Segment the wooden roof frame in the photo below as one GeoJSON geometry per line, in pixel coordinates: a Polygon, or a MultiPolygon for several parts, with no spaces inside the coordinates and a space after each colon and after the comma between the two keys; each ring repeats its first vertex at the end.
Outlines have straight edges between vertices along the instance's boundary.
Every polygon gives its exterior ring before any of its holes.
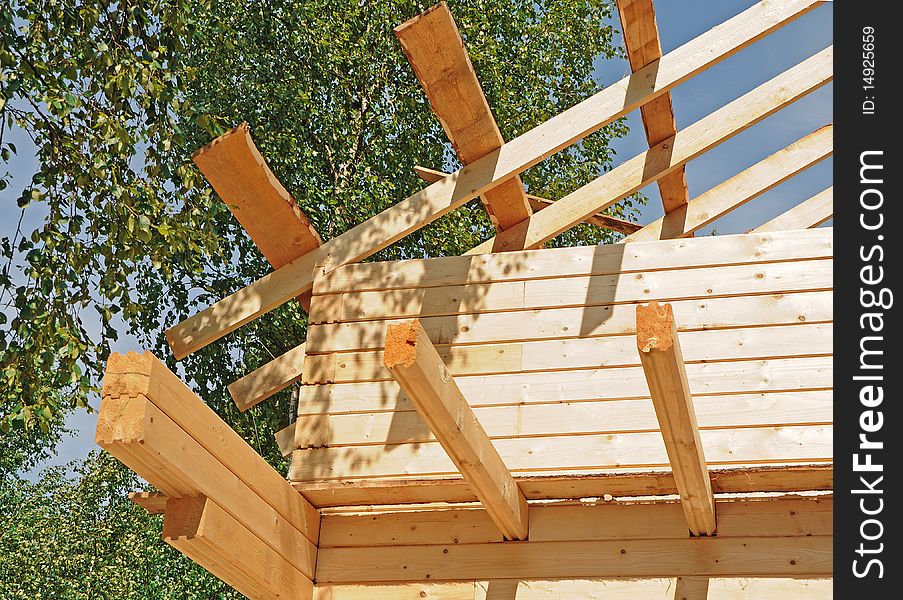
{"type": "MultiPolygon", "coordinates": [[[[309,340],[227,387],[242,411],[296,382],[314,385],[396,380],[427,429],[407,443],[440,445],[462,476],[390,481],[286,481],[153,354],[112,355],[106,367],[96,441],[159,490],[129,495],[147,513],[164,515],[163,540],[250,598],[492,598],[497,587],[513,598],[535,597],[517,581],[546,581],[531,587],[540,595],[560,586],[577,594],[591,593],[596,580],[632,578],[619,584],[622,594],[694,600],[739,578],[776,578],[756,585],[761,594],[819,595],[832,572],[832,473],[830,464],[753,465],[734,470],[706,462],[698,420],[712,417],[709,404],[690,395],[695,371],[711,357],[695,332],[707,331],[709,315],[717,315],[727,346],[741,347],[786,326],[790,318],[821,349],[830,317],[823,233],[802,231],[832,218],[832,187],[751,231],[763,244],[689,240],[712,247],[750,291],[745,299],[688,291],[665,304],[642,306],[646,271],[653,260],[660,281],[676,281],[688,268],[704,268],[677,251],[695,231],[832,154],[833,126],[827,125],[695,198],[688,198],[684,168],[689,161],[832,80],[832,48],[826,49],[678,132],[669,90],[821,4],[818,0],[764,1],[663,56],[651,0],[617,0],[632,75],[508,143],[503,141],[449,9],[444,2],[398,27],[395,32],[464,167],[452,174],[416,167],[429,186],[338,237],[324,242],[256,149],[245,123],[194,154],[195,162],[275,270],[166,332],[176,358],[182,358],[285,302],[297,297],[310,313],[309,340]],[[546,372],[561,370],[575,352],[562,350],[571,338],[596,344],[585,348],[623,348],[625,333],[637,351],[649,395],[630,401],[652,404],[670,470],[514,477],[499,449],[507,413],[486,411],[468,392],[481,372],[480,353],[494,352],[491,327],[517,328],[517,313],[502,300],[479,326],[466,322],[449,337],[441,314],[419,315],[418,302],[358,329],[372,333],[369,346],[349,345],[340,325],[346,294],[397,291],[411,278],[440,292],[453,280],[437,260],[389,264],[385,282],[369,290],[367,280],[380,266],[349,267],[479,195],[498,233],[456,261],[469,283],[502,286],[540,280],[580,276],[587,265],[612,277],[618,293],[597,326],[621,332],[613,342],[598,332],[578,336],[543,333],[532,342],[546,372]],[[527,168],[639,107],[650,148],[555,202],[527,195],[519,176],[527,168]],[[582,221],[627,234],[617,249],[569,248],[573,263],[544,263],[536,248],[582,221]],[[659,183],[666,215],[643,228],[601,212],[653,181],[659,183]],[[756,291],[765,264],[774,277],[806,271],[794,292],[806,296],[770,309],[778,320],[747,323],[730,311],[761,311],[770,296],[756,291]],[[506,262],[511,250],[534,271],[528,277],[506,262]],[[658,256],[642,250],[646,240],[658,245],[658,256]],[[755,258],[730,262],[731,252],[755,258]],[[709,297],[694,314],[686,308],[709,297]]],[[[277,436],[285,453],[357,443],[357,429],[323,429],[300,412],[298,421],[277,436]]],[[[374,432],[400,426],[376,415],[367,425],[374,432]]],[[[521,358],[512,373],[542,373],[521,358]]],[[[731,597],[761,597],[741,586],[731,597]]],[[[551,397],[532,404],[557,404],[551,397]]]]}

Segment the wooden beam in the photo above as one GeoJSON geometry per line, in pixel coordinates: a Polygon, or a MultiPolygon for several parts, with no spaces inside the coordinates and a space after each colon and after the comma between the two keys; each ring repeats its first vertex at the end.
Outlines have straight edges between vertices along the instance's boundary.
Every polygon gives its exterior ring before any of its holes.
{"type": "MultiPolygon", "coordinates": [[[[632,111],[710,66],[717,63],[821,4],[819,0],[789,0],[781,3],[763,1],[663,57],[657,63],[648,66],[504,145],[496,151],[463,168],[445,180],[435,183],[281,268],[225,298],[167,331],[166,336],[176,358],[181,359],[250,321],[310,289],[318,266],[330,271],[340,265],[360,261],[538,163],[547,157],[632,111]]],[[[576,223],[599,210],[594,208],[580,216],[576,223]]],[[[573,210],[570,202],[560,208],[565,214],[573,210]]],[[[541,214],[557,209],[560,201],[541,214]]],[[[513,239],[508,239],[508,246],[514,248],[513,239]]]]}
{"type": "Polygon", "coordinates": [[[526,500],[465,399],[421,326],[416,320],[408,324],[393,326],[387,333],[384,361],[391,374],[412,400],[423,418],[463,476],[472,486],[481,502],[495,523],[508,539],[525,540],[528,532],[528,512],[526,500]]]}
{"type": "Polygon", "coordinates": [[[299,345],[253,371],[227,386],[228,391],[239,410],[243,412],[291,385],[301,378],[305,355],[306,343],[299,345]]]}
{"type": "Polygon", "coordinates": [[[482,254],[501,251],[514,247],[518,249],[536,248],[582,221],[588,216],[606,208],[674,170],[718,144],[740,133],[789,104],[833,80],[833,47],[829,47],[686,128],[677,135],[625,162],[595,180],[557,201],[554,205],[474,248],[467,254],[482,254]]]}
{"type": "MultiPolygon", "coordinates": [[[[598,213],[586,219],[586,223],[605,229],[611,229],[622,233],[629,234],[639,230],[642,226],[636,223],[601,213],[598,213]]],[[[415,165],[413,169],[418,176],[429,183],[437,182],[450,174],[425,167],[415,165]]],[[[555,202],[535,195],[527,194],[527,198],[534,212],[541,210],[555,202]]]]}
{"type": "MultiPolygon", "coordinates": [[[[448,5],[443,1],[397,27],[394,31],[426,94],[431,107],[438,118],[462,163],[467,165],[504,146],[504,141],[484,94],[448,5]]],[[[491,221],[499,232],[529,217],[532,212],[519,176],[515,176],[495,188],[482,193],[481,199],[491,221]]]]}
{"type": "MultiPolygon", "coordinates": [[[[278,269],[322,245],[321,238],[297,203],[272,172],[253,142],[247,123],[243,123],[197,151],[192,156],[195,163],[274,269],[278,269]]],[[[309,307],[309,294],[302,294],[299,299],[306,311],[309,307]]]]}
{"type": "Polygon", "coordinates": [[[132,492],[128,494],[129,499],[137,505],[143,508],[147,513],[152,515],[164,513],[167,500],[166,494],[159,492],[132,492]]]}
{"type": "Polygon", "coordinates": [[[674,600],[707,600],[709,587],[709,578],[705,577],[678,577],[676,581],[674,600]]]}
{"type": "MultiPolygon", "coordinates": [[[[632,70],[637,71],[660,59],[662,52],[653,0],[617,0],[617,6],[629,62],[632,70]]],[[[654,147],[677,134],[671,95],[669,91],[641,107],[641,116],[649,147],[654,147]]],[[[685,173],[685,166],[680,167],[657,181],[665,213],[669,213],[688,202],[688,191],[685,173]]]]}
{"type": "Polygon", "coordinates": [[[762,225],[751,230],[750,233],[759,233],[786,230],[791,230],[813,228],[833,218],[833,186],[810,198],[762,225]]]}
{"type": "Polygon", "coordinates": [[[808,135],[695,198],[686,204],[620,241],[626,243],[664,239],[688,237],[698,230],[826,158],[833,153],[833,125],[828,125],[808,135]]]}
{"type": "Polygon", "coordinates": [[[693,536],[713,535],[716,529],[715,504],[693,402],[690,392],[672,309],[669,304],[659,305],[654,302],[646,306],[637,306],[637,345],[653,403],[688,525],[693,536]]]}
{"type": "Polygon", "coordinates": [[[243,594],[253,599],[311,599],[313,594],[312,580],[284,558],[275,552],[245,527],[210,499],[199,496],[195,497],[172,498],[167,502],[163,528],[163,539],[198,564],[243,594]]]}

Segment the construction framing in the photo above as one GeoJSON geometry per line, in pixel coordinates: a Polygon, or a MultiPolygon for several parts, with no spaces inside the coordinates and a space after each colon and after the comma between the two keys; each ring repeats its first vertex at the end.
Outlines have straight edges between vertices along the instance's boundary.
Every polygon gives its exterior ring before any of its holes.
{"type": "Polygon", "coordinates": [[[687,192],[685,164],[832,80],[832,48],[827,48],[679,131],[669,90],[822,4],[813,0],[763,1],[682,46],[663,55],[652,0],[617,0],[631,75],[510,142],[503,139],[448,5],[440,3],[394,30],[463,167],[452,174],[417,165],[427,187],[334,239],[324,241],[263,160],[245,123],[195,153],[194,161],[275,270],[166,332],[173,354],[179,360],[283,303],[297,299],[310,314],[306,341],[227,386],[239,410],[248,410],[290,386],[298,387],[298,418],[276,437],[291,464],[287,479],[272,468],[159,359],[150,353],[112,356],[107,364],[96,441],[157,489],[129,496],[149,513],[163,515],[163,540],[250,598],[518,600],[549,597],[666,599],[826,597],[832,571],[832,229],[820,227],[833,216],[831,187],[745,234],[694,238],[693,233],[831,155],[834,129],[828,124],[693,199],[687,192]],[[557,201],[529,195],[519,175],[550,155],[639,108],[650,148],[557,201]],[[497,234],[463,256],[378,263],[359,262],[479,196],[497,234]],[[615,203],[654,182],[661,192],[665,216],[644,227],[606,214],[615,203]],[[542,249],[546,242],[583,221],[621,234],[618,243],[594,247],[542,249]]]}

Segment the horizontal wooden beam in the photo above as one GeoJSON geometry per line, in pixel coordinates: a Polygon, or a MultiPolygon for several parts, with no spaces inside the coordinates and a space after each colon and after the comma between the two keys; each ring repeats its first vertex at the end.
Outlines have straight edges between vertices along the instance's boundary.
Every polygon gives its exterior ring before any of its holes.
{"type": "MultiPolygon", "coordinates": [[[[615,217],[602,213],[598,213],[589,217],[585,222],[592,225],[605,229],[609,229],[627,234],[632,233],[639,230],[642,226],[636,223],[615,217]]],[[[415,165],[413,169],[418,176],[429,183],[438,181],[450,175],[450,174],[437,170],[415,165]]],[[[527,198],[534,212],[541,210],[555,202],[535,195],[527,194],[527,198]]]]}
{"type": "MultiPolygon", "coordinates": [[[[274,269],[280,268],[321,245],[323,241],[301,208],[272,172],[252,140],[248,123],[243,123],[195,152],[192,159],[274,269]]],[[[305,293],[298,297],[305,309],[309,309],[309,294],[305,293]]]]}
{"type": "Polygon", "coordinates": [[[740,133],[789,104],[830,82],[833,78],[833,47],[829,47],[684,129],[675,136],[625,162],[586,185],[557,201],[554,205],[472,249],[468,254],[482,254],[507,250],[513,247],[519,249],[536,248],[593,214],[604,209],[666,175],[720,143],[740,133]]]}
{"type": "Polygon", "coordinates": [[[830,187],[762,225],[751,230],[750,233],[760,233],[785,230],[791,230],[813,228],[833,218],[833,187],[830,187]]]}
{"type": "Polygon", "coordinates": [[[410,323],[391,327],[387,334],[384,357],[385,366],[416,406],[418,412],[468,483],[472,486],[478,498],[506,538],[514,540],[526,540],[528,529],[528,513],[526,500],[486,433],[470,408],[422,327],[416,320],[410,323]]]}
{"type": "Polygon", "coordinates": [[[663,239],[687,237],[698,230],[773,188],[813,165],[833,154],[833,125],[828,125],[808,135],[695,198],[686,205],[677,209],[620,241],[627,243],[663,239]]]}
{"type": "Polygon", "coordinates": [[[690,531],[694,535],[713,535],[716,529],[715,504],[692,397],[690,393],[681,346],[670,304],[659,305],[653,302],[646,306],[639,305],[636,309],[637,331],[636,343],[649,388],[653,404],[690,531]]]}
{"type": "MultiPolygon", "coordinates": [[[[340,265],[364,259],[545,159],[550,155],[623,116],[708,67],[724,59],[822,3],[815,0],[790,0],[779,3],[763,1],[663,57],[656,63],[648,66],[504,145],[498,150],[463,168],[447,179],[433,184],[307,254],[225,298],[167,331],[166,336],[176,358],[180,359],[218,339],[253,319],[307,291],[312,287],[315,269],[319,266],[329,271],[340,265]]],[[[558,209],[566,213],[572,212],[571,202],[558,209]]],[[[599,210],[593,209],[580,216],[576,223],[599,210]]],[[[558,202],[538,215],[555,210],[562,202],[558,202]]],[[[788,89],[798,89],[792,83],[788,89]]]]}
{"type": "MultiPolygon", "coordinates": [[[[637,71],[660,59],[662,55],[662,51],[653,0],[618,0],[617,4],[628,60],[633,71],[637,71]]],[[[653,147],[663,142],[677,133],[673,109],[671,94],[667,92],[641,107],[641,116],[649,147],[653,147]]],[[[657,180],[662,203],[666,214],[687,203],[688,193],[684,166],[657,180]]]]}
{"type": "Polygon", "coordinates": [[[159,492],[132,492],[128,494],[129,499],[137,505],[143,508],[147,513],[152,515],[164,513],[167,500],[166,494],[159,492]]]}
{"type": "Polygon", "coordinates": [[[254,599],[311,599],[313,594],[313,585],[311,579],[265,544],[250,531],[209,498],[199,497],[170,498],[167,502],[163,528],[163,540],[247,597],[254,599]]]}
{"type": "MultiPolygon", "coordinates": [[[[503,146],[504,140],[487,101],[448,5],[443,1],[395,28],[395,33],[433,109],[462,163],[468,165],[503,146]]],[[[516,176],[498,186],[483,193],[481,199],[493,225],[501,231],[529,217],[532,211],[519,177],[516,176]]]]}

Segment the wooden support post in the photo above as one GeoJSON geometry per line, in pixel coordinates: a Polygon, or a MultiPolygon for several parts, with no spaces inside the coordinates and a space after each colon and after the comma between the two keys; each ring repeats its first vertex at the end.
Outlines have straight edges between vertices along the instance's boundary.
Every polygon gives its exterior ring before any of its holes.
{"type": "Polygon", "coordinates": [[[492,519],[509,540],[526,540],[528,533],[528,506],[524,496],[465,399],[423,328],[415,320],[409,323],[393,326],[388,329],[384,358],[385,365],[402,388],[412,400],[421,416],[476,494],[492,519]]]}
{"type": "Polygon", "coordinates": [[[694,535],[712,535],[716,528],[714,496],[703,450],[671,305],[653,302],[646,306],[637,306],[637,345],[653,403],[690,531],[694,535]]]}
{"type": "Polygon", "coordinates": [[[621,240],[625,243],[689,237],[692,233],[771,189],[831,155],[833,151],[833,125],[827,125],[786,147],[693,199],[688,203],[621,240]]]}
{"type": "MultiPolygon", "coordinates": [[[[632,111],[710,66],[717,63],[821,4],[820,0],[789,0],[779,3],[766,0],[662,57],[656,64],[650,65],[522,135],[443,180],[433,184],[299,258],[227,297],[168,330],[166,336],[176,358],[181,359],[274,308],[311,289],[316,266],[326,264],[330,271],[340,265],[362,260],[501,184],[560,150],[632,111]]],[[[516,237],[506,240],[509,247],[534,247],[557,234],[541,234],[535,242],[519,226],[511,227],[516,237]]],[[[771,89],[767,91],[780,97],[777,107],[769,107],[768,114],[793,98],[826,82],[828,77],[814,86],[807,82],[802,91],[790,81],[787,92],[771,89]]],[[[548,217],[557,222],[561,215],[576,213],[573,203],[562,199],[529,220],[527,229],[534,227],[533,218],[552,212],[548,217]]],[[[591,209],[576,218],[575,224],[597,212],[604,203],[597,201],[591,209]]],[[[600,193],[598,181],[582,191],[597,197],[600,193]]],[[[806,81],[806,75],[795,70],[788,75],[806,81]]],[[[741,115],[731,115],[745,122],[741,115]]],[[[570,221],[561,227],[568,229],[570,221]]]]}
{"type": "MultiPolygon", "coordinates": [[[[621,23],[623,36],[631,69],[635,72],[662,58],[662,49],[657,25],[653,0],[618,0],[617,5],[621,23]]],[[[643,124],[650,149],[674,136],[677,132],[670,92],[652,100],[640,108],[643,124]]],[[[684,165],[657,181],[665,213],[669,213],[688,202],[688,191],[684,165]]]]}
{"type": "MultiPolygon", "coordinates": [[[[253,142],[247,122],[242,124],[195,152],[192,159],[275,270],[322,245],[321,238],[297,203],[272,172],[253,142]]],[[[310,294],[304,292],[298,298],[305,310],[309,310],[310,294]]]]}
{"type": "Polygon", "coordinates": [[[203,496],[168,499],[166,506],[162,539],[198,564],[243,594],[253,599],[310,599],[313,595],[313,585],[311,579],[274,551],[213,501],[203,496]]]}
{"type": "Polygon", "coordinates": [[[705,577],[677,577],[676,582],[674,600],[706,600],[708,595],[709,582],[709,578],[705,577]]]}
{"type": "MultiPolygon", "coordinates": [[[[467,165],[500,148],[504,141],[484,94],[448,5],[443,1],[396,28],[395,33],[425,92],[431,106],[463,164],[467,165]]],[[[529,217],[532,212],[519,176],[515,176],[496,187],[483,193],[481,199],[492,222],[499,232],[529,217]]]]}
{"type": "Polygon", "coordinates": [[[753,229],[748,233],[758,233],[788,230],[813,228],[827,221],[833,217],[833,186],[832,186],[758,227],[753,229]]]}

